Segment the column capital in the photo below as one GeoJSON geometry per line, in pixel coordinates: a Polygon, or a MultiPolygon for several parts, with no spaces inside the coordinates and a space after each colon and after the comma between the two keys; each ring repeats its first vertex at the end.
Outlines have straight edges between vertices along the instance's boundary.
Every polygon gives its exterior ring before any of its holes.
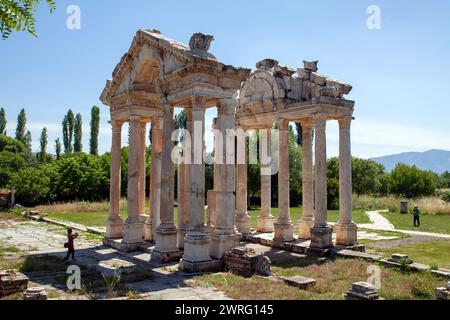
{"type": "Polygon", "coordinates": [[[287,131],[289,127],[289,121],[284,119],[278,119],[277,122],[279,131],[280,130],[287,131]]]}
{"type": "Polygon", "coordinates": [[[120,133],[122,128],[123,122],[122,120],[110,120],[109,122],[111,125],[113,134],[114,133],[120,133]]]}
{"type": "Polygon", "coordinates": [[[228,98],[229,99],[218,99],[217,102],[217,110],[219,115],[233,115],[235,114],[236,106],[236,99],[232,99],[228,98]]]}
{"type": "Polygon", "coordinates": [[[131,125],[136,126],[139,126],[141,122],[141,116],[135,115],[131,115],[129,119],[130,126],[131,125]]]}
{"type": "Polygon", "coordinates": [[[347,116],[345,117],[341,117],[337,119],[339,124],[339,128],[342,129],[349,129],[351,125],[352,120],[353,120],[352,116],[347,116]]]}
{"type": "Polygon", "coordinates": [[[302,131],[302,132],[307,133],[311,133],[314,128],[314,122],[311,120],[307,120],[309,121],[303,121],[299,123],[301,123],[302,131]]]}
{"type": "Polygon", "coordinates": [[[202,96],[198,96],[194,95],[195,96],[191,96],[191,100],[192,110],[204,109],[206,104],[206,98],[202,96]]]}

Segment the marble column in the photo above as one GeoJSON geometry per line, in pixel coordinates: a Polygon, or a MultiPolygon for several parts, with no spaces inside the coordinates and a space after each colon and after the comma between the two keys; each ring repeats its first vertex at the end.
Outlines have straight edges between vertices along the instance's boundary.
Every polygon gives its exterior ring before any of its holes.
{"type": "Polygon", "coordinates": [[[123,235],[123,222],[119,215],[120,211],[121,181],[121,143],[122,121],[111,120],[112,132],[111,162],[110,175],[110,211],[108,216],[105,238],[121,238],[123,235]]]}
{"type": "Polygon", "coordinates": [[[151,126],[152,133],[151,154],[151,162],[150,185],[150,209],[149,216],[146,221],[144,227],[144,236],[146,241],[155,241],[156,229],[160,223],[160,206],[161,184],[161,163],[162,141],[162,118],[153,118],[151,126]]]}
{"type": "Polygon", "coordinates": [[[164,263],[179,260],[182,255],[177,246],[177,229],[174,223],[174,164],[172,160],[172,153],[174,146],[174,142],[170,139],[174,130],[173,107],[168,104],[162,104],[163,114],[163,128],[161,164],[161,184],[160,205],[160,218],[161,222],[156,230],[156,241],[154,250],[152,252],[152,260],[158,260],[164,263]]]}
{"type": "Polygon", "coordinates": [[[357,227],[352,220],[352,166],[350,128],[352,119],[349,115],[349,117],[338,119],[339,125],[339,198],[340,218],[338,223],[335,227],[336,233],[336,243],[340,245],[349,246],[355,245],[357,242],[357,227]]]}
{"type": "Polygon", "coordinates": [[[303,206],[302,204],[303,214],[301,219],[299,222],[299,239],[308,240],[310,239],[310,230],[314,223],[314,194],[313,171],[313,162],[312,139],[312,134],[313,124],[306,122],[302,122],[302,192],[303,206]]]}
{"type": "Polygon", "coordinates": [[[204,269],[205,264],[212,260],[209,254],[210,236],[204,231],[205,213],[205,164],[203,160],[204,146],[205,115],[206,99],[202,97],[194,96],[192,99],[192,114],[193,130],[191,136],[191,164],[189,167],[190,174],[189,189],[189,229],[184,241],[184,253],[179,269],[189,272],[195,272],[204,269]]]}
{"type": "Polygon", "coordinates": [[[235,228],[235,197],[234,193],[235,189],[235,137],[234,133],[235,125],[235,113],[236,99],[219,99],[217,105],[218,115],[216,125],[221,134],[223,143],[221,147],[222,153],[220,162],[216,164],[217,174],[215,184],[215,198],[216,205],[214,219],[214,228],[211,234],[210,256],[214,258],[222,259],[226,251],[239,245],[240,237],[235,228]]]}
{"type": "Polygon", "coordinates": [[[251,218],[247,211],[248,205],[248,200],[247,185],[248,175],[247,170],[248,156],[246,136],[245,130],[239,131],[241,136],[237,136],[238,143],[237,150],[238,154],[237,156],[238,162],[236,165],[236,171],[235,175],[236,179],[236,227],[239,232],[243,234],[249,234],[251,231],[251,218]],[[239,164],[239,159],[242,161],[239,164]]]}
{"type": "Polygon", "coordinates": [[[128,186],[127,191],[128,213],[128,217],[124,224],[124,236],[122,242],[128,247],[125,249],[131,251],[137,249],[137,245],[143,241],[143,225],[139,218],[139,197],[140,193],[139,182],[140,153],[141,125],[141,116],[130,115],[129,132],[129,142],[128,165],[128,186]]]}
{"type": "Polygon", "coordinates": [[[178,249],[184,249],[184,240],[186,236],[189,226],[189,220],[190,212],[189,208],[190,188],[190,174],[191,152],[192,154],[191,147],[192,121],[192,109],[185,109],[187,117],[186,126],[186,135],[184,140],[183,153],[184,163],[180,167],[180,171],[183,175],[179,180],[183,182],[183,186],[181,192],[183,192],[181,208],[181,212],[179,214],[178,243],[178,249]]]}
{"type": "Polygon", "coordinates": [[[271,156],[271,128],[261,130],[263,135],[260,135],[260,157],[262,158],[261,165],[261,208],[260,215],[257,220],[257,232],[274,232],[274,218],[271,213],[271,163],[268,163],[271,156]]]}
{"type": "Polygon", "coordinates": [[[140,148],[140,153],[139,176],[139,186],[140,190],[139,203],[139,212],[141,215],[145,214],[146,196],[146,190],[145,186],[146,176],[146,123],[142,121],[141,125],[140,148]]]}
{"type": "Polygon", "coordinates": [[[275,230],[275,234],[274,241],[281,242],[289,242],[294,240],[293,233],[293,226],[291,222],[289,194],[289,179],[290,175],[289,170],[289,149],[288,144],[289,134],[288,129],[289,123],[286,121],[279,121],[279,154],[278,185],[278,199],[279,217],[274,226],[275,230]]]}
{"type": "Polygon", "coordinates": [[[332,247],[332,229],[327,222],[327,179],[326,156],[326,120],[322,119],[317,119],[315,123],[315,221],[314,225],[311,229],[311,247],[313,248],[324,249],[332,247]]]}

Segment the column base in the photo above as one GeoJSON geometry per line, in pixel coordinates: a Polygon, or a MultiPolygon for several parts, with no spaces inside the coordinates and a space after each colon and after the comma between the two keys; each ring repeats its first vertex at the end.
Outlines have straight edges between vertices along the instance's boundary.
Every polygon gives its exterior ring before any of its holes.
{"type": "Polygon", "coordinates": [[[293,232],[293,225],[289,223],[290,224],[283,224],[275,223],[274,226],[275,231],[275,235],[273,240],[276,242],[290,242],[294,241],[293,232]]]}
{"type": "Polygon", "coordinates": [[[309,240],[311,239],[311,235],[310,230],[314,225],[314,220],[313,218],[309,219],[307,218],[303,218],[299,221],[298,226],[298,232],[299,230],[298,238],[302,240],[309,240]]]}
{"type": "Polygon", "coordinates": [[[272,216],[259,216],[257,222],[257,232],[261,232],[266,233],[274,232],[274,217],[272,216]]]}
{"type": "Polygon", "coordinates": [[[195,232],[189,231],[184,240],[184,251],[183,260],[190,262],[201,262],[210,261],[211,259],[209,252],[210,239],[207,233],[201,232],[195,232]]]}
{"type": "Polygon", "coordinates": [[[331,227],[327,226],[322,226],[324,227],[313,227],[310,229],[311,237],[311,242],[310,247],[313,248],[322,249],[331,248],[333,247],[332,236],[333,230],[331,227]]]}
{"type": "Polygon", "coordinates": [[[184,272],[191,273],[217,272],[221,272],[224,271],[225,266],[224,265],[224,261],[222,260],[214,260],[199,262],[192,262],[181,259],[179,265],[179,270],[184,272]]]}
{"type": "Polygon", "coordinates": [[[238,216],[237,215],[236,222],[236,227],[239,233],[244,234],[250,234],[251,232],[251,217],[246,213],[245,215],[240,217],[238,216]]]}
{"type": "Polygon", "coordinates": [[[222,259],[226,252],[235,247],[239,246],[240,241],[241,239],[241,235],[237,233],[227,234],[218,234],[213,232],[211,235],[210,252],[210,257],[217,259],[222,259]]]}
{"type": "Polygon", "coordinates": [[[156,230],[155,239],[156,237],[155,247],[152,253],[152,260],[157,260],[162,263],[165,263],[173,261],[177,261],[182,257],[182,252],[178,249],[177,244],[177,234],[178,232],[174,225],[165,225],[161,224],[156,230]]]}
{"type": "Polygon", "coordinates": [[[357,242],[357,228],[356,224],[352,223],[346,224],[341,224],[337,223],[334,227],[336,231],[336,244],[347,246],[351,246],[356,244],[357,242]]]}
{"type": "Polygon", "coordinates": [[[144,226],[144,240],[147,241],[152,241],[154,240],[153,233],[153,225],[152,221],[145,221],[144,226]]]}
{"type": "Polygon", "coordinates": [[[138,220],[136,221],[126,221],[123,226],[123,233],[124,233],[122,242],[127,245],[134,244],[142,243],[143,241],[143,223],[138,220]]]}
{"type": "Polygon", "coordinates": [[[180,250],[183,250],[184,248],[184,240],[186,236],[188,227],[187,225],[181,225],[180,227],[179,225],[178,232],[177,241],[177,245],[180,250]]]}
{"type": "Polygon", "coordinates": [[[107,221],[105,237],[107,238],[114,239],[122,238],[123,236],[123,223],[121,219],[117,219],[119,220],[111,221],[107,221]]]}

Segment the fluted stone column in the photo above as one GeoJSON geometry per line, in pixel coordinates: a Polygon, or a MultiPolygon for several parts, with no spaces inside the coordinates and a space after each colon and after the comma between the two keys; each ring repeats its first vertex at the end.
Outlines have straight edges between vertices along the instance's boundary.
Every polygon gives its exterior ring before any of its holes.
{"type": "Polygon", "coordinates": [[[217,172],[215,190],[215,197],[216,207],[214,219],[214,229],[211,235],[210,255],[214,258],[219,259],[223,258],[225,252],[234,247],[239,245],[240,237],[236,231],[235,226],[235,166],[234,162],[235,158],[235,137],[234,133],[235,125],[235,106],[236,100],[232,99],[219,99],[217,106],[218,113],[217,122],[217,129],[221,132],[223,139],[221,162],[215,165],[217,172]],[[233,134],[229,131],[233,130],[233,134]]]}
{"type": "Polygon", "coordinates": [[[143,241],[143,223],[140,222],[139,215],[139,197],[140,193],[139,182],[140,153],[141,125],[141,117],[133,115],[134,116],[130,116],[129,131],[129,143],[128,166],[128,186],[127,191],[128,213],[128,217],[124,224],[124,236],[122,242],[127,246],[127,250],[131,251],[137,249],[135,246],[143,241]]]}
{"type": "Polygon", "coordinates": [[[141,125],[140,148],[140,154],[139,177],[139,186],[140,190],[139,205],[139,214],[145,214],[146,196],[146,190],[145,186],[146,176],[146,123],[142,121],[141,125]]]}
{"type": "Polygon", "coordinates": [[[161,163],[162,141],[162,119],[158,118],[153,118],[151,126],[152,133],[151,156],[150,190],[150,209],[149,216],[144,226],[144,237],[146,241],[154,241],[155,239],[156,229],[160,223],[160,206],[161,184],[161,163]]]}
{"type": "Polygon", "coordinates": [[[112,132],[111,162],[110,175],[110,211],[108,216],[105,238],[121,238],[123,235],[123,222],[119,215],[120,211],[121,180],[121,143],[122,121],[111,120],[112,132]]]}
{"type": "Polygon", "coordinates": [[[332,247],[332,228],[328,226],[327,219],[327,179],[326,156],[326,120],[318,119],[315,124],[315,222],[313,228],[311,228],[311,247],[314,248],[324,249],[332,247]]]}
{"type": "Polygon", "coordinates": [[[278,197],[279,217],[274,226],[275,228],[275,234],[274,241],[281,242],[286,242],[293,241],[293,226],[291,222],[289,196],[289,156],[288,139],[289,135],[288,128],[289,124],[286,120],[279,123],[279,159],[278,182],[278,197]]]}
{"type": "Polygon", "coordinates": [[[248,205],[247,181],[248,179],[247,167],[248,159],[246,137],[245,131],[241,129],[238,132],[239,134],[237,138],[238,142],[237,152],[238,152],[237,156],[238,162],[236,165],[236,174],[235,172],[236,180],[236,227],[239,232],[243,234],[249,234],[251,231],[251,218],[247,211],[248,205]],[[241,160],[241,163],[238,161],[241,160]]]}
{"type": "Polygon", "coordinates": [[[192,98],[192,110],[193,134],[191,134],[192,143],[192,149],[190,170],[189,193],[189,211],[190,209],[189,229],[185,239],[184,248],[184,255],[179,267],[182,271],[193,272],[198,271],[203,268],[205,262],[210,261],[209,249],[210,239],[208,234],[204,232],[205,206],[205,164],[203,160],[204,144],[205,112],[205,98],[196,96],[192,98]]]}
{"type": "Polygon", "coordinates": [[[163,138],[161,164],[161,179],[160,210],[160,218],[161,222],[156,230],[156,244],[151,256],[153,260],[157,259],[162,263],[179,260],[182,252],[178,250],[177,243],[177,229],[174,223],[174,164],[172,160],[172,151],[175,143],[170,139],[174,130],[173,107],[168,104],[162,104],[163,114],[163,138]]]}
{"type": "Polygon", "coordinates": [[[183,181],[184,184],[182,190],[183,194],[182,199],[183,203],[181,206],[181,212],[179,213],[180,221],[179,219],[178,238],[178,248],[184,249],[184,240],[186,236],[189,226],[189,220],[190,212],[189,208],[190,188],[190,167],[192,151],[191,148],[191,136],[193,128],[192,127],[192,109],[185,109],[187,117],[186,126],[187,133],[184,141],[184,145],[183,154],[184,162],[181,166],[179,171],[183,173],[183,178],[180,177],[180,181],[183,181]]]}
{"type": "Polygon", "coordinates": [[[314,224],[314,194],[313,171],[313,163],[312,140],[312,133],[313,125],[310,123],[302,122],[302,184],[303,214],[301,219],[299,222],[299,239],[309,240],[311,236],[309,231],[314,224]]]}
{"type": "Polygon", "coordinates": [[[352,168],[350,127],[352,119],[351,116],[337,120],[339,121],[339,198],[340,216],[339,223],[335,225],[336,235],[336,243],[340,245],[350,246],[357,243],[357,227],[352,220],[352,168]]]}
{"type": "MultiPolygon", "coordinates": [[[[257,232],[274,232],[274,218],[271,213],[271,163],[261,163],[261,208],[260,215],[257,220],[257,232]]],[[[268,161],[268,157],[271,157],[271,128],[262,130],[263,133],[261,137],[260,146],[264,146],[260,150],[260,154],[263,158],[264,161],[268,161]]]]}

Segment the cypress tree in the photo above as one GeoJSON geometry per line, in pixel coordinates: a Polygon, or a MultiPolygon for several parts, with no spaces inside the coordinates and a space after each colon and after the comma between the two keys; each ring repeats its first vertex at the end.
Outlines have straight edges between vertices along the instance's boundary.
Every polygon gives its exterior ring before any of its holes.
{"type": "Polygon", "coordinates": [[[74,152],[82,152],[82,117],[80,113],[79,112],[76,116],[75,120],[74,131],[74,144],[73,148],[74,152]]]}
{"type": "Polygon", "coordinates": [[[29,150],[31,151],[32,147],[32,139],[31,132],[29,131],[27,131],[24,136],[23,141],[25,145],[28,149],[29,150]]]}
{"type": "Polygon", "coordinates": [[[73,150],[72,144],[74,131],[75,125],[75,119],[73,111],[70,108],[67,114],[68,133],[68,143],[69,147],[68,150],[70,154],[71,152],[72,154],[73,150]]]}
{"type": "Polygon", "coordinates": [[[67,115],[63,118],[62,125],[63,140],[64,148],[64,153],[66,154],[70,153],[71,146],[70,145],[69,137],[68,120],[67,115]]]}
{"type": "Polygon", "coordinates": [[[40,159],[41,162],[45,162],[47,158],[47,153],[46,149],[47,149],[48,140],[47,129],[44,127],[41,133],[40,140],[40,151],[39,155],[40,159]]]}
{"type": "Polygon", "coordinates": [[[55,141],[55,148],[56,158],[58,161],[61,157],[61,151],[62,147],[61,146],[60,140],[58,137],[55,141]]]}
{"type": "Polygon", "coordinates": [[[4,108],[1,108],[0,111],[0,134],[2,134],[6,135],[6,130],[5,132],[7,122],[6,118],[6,114],[4,108]]]}
{"type": "Polygon", "coordinates": [[[15,138],[20,141],[26,144],[25,135],[26,137],[26,116],[25,111],[26,110],[22,109],[19,114],[18,116],[16,130],[15,138]]]}
{"type": "Polygon", "coordinates": [[[94,155],[98,155],[98,138],[99,132],[100,114],[100,110],[97,106],[93,106],[91,110],[90,134],[90,154],[94,155]]]}

